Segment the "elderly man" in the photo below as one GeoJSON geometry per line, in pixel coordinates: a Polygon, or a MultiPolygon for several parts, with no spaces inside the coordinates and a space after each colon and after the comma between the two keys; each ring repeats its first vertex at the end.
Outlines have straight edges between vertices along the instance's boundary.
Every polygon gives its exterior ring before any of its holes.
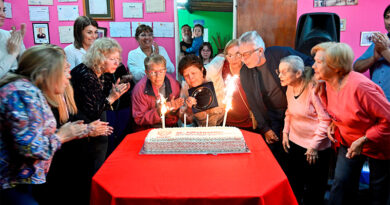
{"type": "Polygon", "coordinates": [[[354,70],[358,72],[366,72],[369,68],[370,72],[372,81],[379,85],[383,90],[387,98],[390,102],[390,39],[389,41],[390,33],[390,4],[385,10],[383,15],[384,19],[385,27],[388,33],[387,36],[381,33],[377,33],[373,34],[372,39],[373,43],[360,58],[358,58],[354,65],[354,70]]]}
{"type": "Polygon", "coordinates": [[[186,24],[181,27],[182,41],[180,43],[180,47],[181,55],[183,56],[189,54],[185,51],[188,47],[189,49],[192,45],[192,36],[191,27],[187,24],[186,24]]]}
{"type": "Polygon", "coordinates": [[[280,85],[280,81],[277,75],[276,71],[282,58],[291,55],[298,55],[303,59],[306,66],[310,66],[314,63],[311,58],[288,47],[280,47],[276,46],[265,49],[265,45],[263,40],[259,34],[255,31],[250,31],[243,34],[239,39],[239,50],[242,60],[245,64],[240,71],[240,77],[242,86],[247,96],[248,102],[258,124],[257,128],[260,133],[265,139],[278,162],[284,168],[282,157],[283,153],[281,141],[281,134],[284,124],[284,116],[287,106],[287,102],[285,93],[286,89],[280,85]]]}

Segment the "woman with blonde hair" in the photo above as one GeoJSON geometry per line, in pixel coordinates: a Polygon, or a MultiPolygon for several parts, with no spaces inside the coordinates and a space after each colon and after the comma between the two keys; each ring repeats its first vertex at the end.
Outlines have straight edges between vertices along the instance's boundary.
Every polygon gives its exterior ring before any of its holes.
{"type": "Polygon", "coordinates": [[[35,204],[37,203],[33,196],[32,192],[38,184],[44,183],[46,179],[46,174],[49,168],[54,153],[60,148],[63,143],[85,136],[87,126],[79,122],[67,123],[56,130],[56,121],[44,96],[54,96],[63,93],[66,87],[69,83],[69,75],[66,75],[66,70],[69,65],[66,60],[64,53],[56,49],[43,46],[34,46],[26,51],[21,57],[18,68],[14,73],[8,73],[0,82],[0,161],[3,162],[0,169],[0,204],[35,204]]]}
{"type": "MultiPolygon", "coordinates": [[[[74,91],[75,99],[78,110],[78,115],[87,123],[89,123],[102,118],[103,111],[112,109],[112,104],[131,87],[129,83],[121,83],[119,78],[114,85],[104,80],[104,73],[114,73],[121,62],[121,55],[122,49],[116,40],[109,38],[99,38],[94,43],[85,54],[84,62],[75,67],[71,72],[72,78],[71,80],[74,91]]],[[[81,166],[80,174],[84,176],[84,180],[79,185],[85,188],[81,195],[83,203],[88,203],[89,199],[89,193],[92,177],[104,162],[107,152],[108,140],[108,136],[100,135],[83,141],[83,153],[81,157],[84,162],[81,166]]]]}
{"type": "Polygon", "coordinates": [[[340,147],[338,151],[334,180],[329,197],[329,204],[356,204],[360,173],[364,162],[368,159],[370,171],[370,200],[372,204],[390,204],[390,132],[390,104],[387,100],[382,89],[373,82],[363,75],[352,70],[352,65],[354,57],[353,51],[347,44],[341,43],[328,42],[319,44],[312,48],[311,52],[315,55],[315,63],[313,66],[316,78],[325,81],[326,91],[324,88],[320,91],[322,101],[331,118],[334,125],[337,126],[340,132],[340,147]]]}

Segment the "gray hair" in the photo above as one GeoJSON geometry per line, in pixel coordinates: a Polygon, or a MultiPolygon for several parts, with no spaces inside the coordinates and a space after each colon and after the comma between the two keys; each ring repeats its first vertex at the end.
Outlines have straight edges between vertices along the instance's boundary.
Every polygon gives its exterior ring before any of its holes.
{"type": "Polygon", "coordinates": [[[301,57],[300,57],[296,55],[290,55],[286,57],[285,57],[280,60],[280,64],[281,62],[289,64],[292,69],[293,72],[295,73],[299,71],[302,71],[303,74],[305,69],[304,67],[304,63],[301,57]]]}
{"type": "Polygon", "coordinates": [[[239,44],[246,43],[253,43],[257,48],[261,47],[265,52],[265,44],[262,38],[257,32],[258,31],[248,31],[241,35],[239,39],[239,44]]]}

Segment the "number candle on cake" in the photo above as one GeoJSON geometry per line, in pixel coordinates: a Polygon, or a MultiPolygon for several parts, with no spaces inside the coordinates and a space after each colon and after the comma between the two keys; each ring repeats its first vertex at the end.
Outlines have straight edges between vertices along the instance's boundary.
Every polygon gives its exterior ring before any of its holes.
{"type": "Polygon", "coordinates": [[[227,115],[228,111],[232,108],[232,97],[235,90],[235,80],[239,79],[238,78],[237,74],[232,77],[231,75],[228,75],[225,81],[226,86],[225,89],[225,97],[223,102],[226,104],[224,117],[223,122],[223,127],[225,127],[226,123],[227,115]]]}

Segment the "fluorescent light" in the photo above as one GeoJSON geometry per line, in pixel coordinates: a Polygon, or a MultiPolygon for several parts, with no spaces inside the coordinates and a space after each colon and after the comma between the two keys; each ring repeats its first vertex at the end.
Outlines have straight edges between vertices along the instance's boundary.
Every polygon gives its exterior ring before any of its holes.
{"type": "Polygon", "coordinates": [[[177,0],[177,3],[187,3],[188,0],[177,0]]]}

